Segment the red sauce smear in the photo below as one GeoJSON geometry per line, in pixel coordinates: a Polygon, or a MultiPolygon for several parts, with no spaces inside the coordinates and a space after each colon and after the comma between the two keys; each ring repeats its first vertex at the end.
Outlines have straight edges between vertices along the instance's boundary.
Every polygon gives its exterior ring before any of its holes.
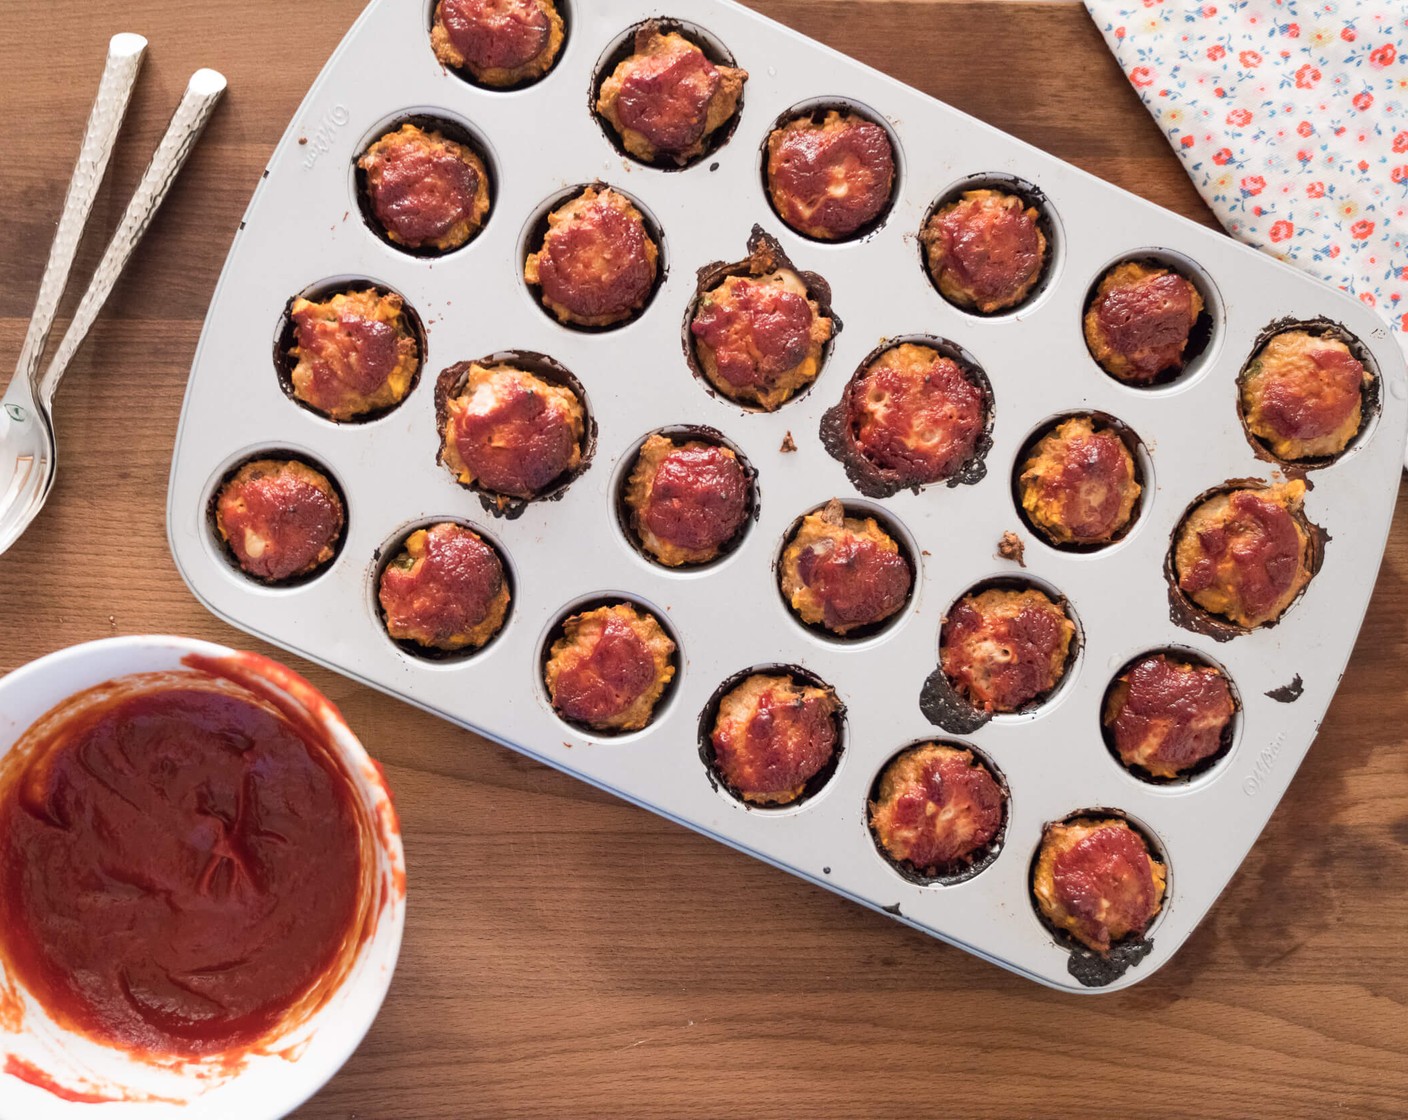
{"type": "Polygon", "coordinates": [[[835,237],[844,237],[877,218],[889,201],[894,175],[894,160],[890,140],[884,129],[871,121],[852,120],[834,125],[782,130],[770,153],[768,166],[769,190],[782,218],[793,226],[835,237]],[[845,183],[845,190],[832,193],[838,179],[845,183]]]}
{"type": "Polygon", "coordinates": [[[833,701],[827,696],[781,695],[772,688],[760,695],[756,710],[744,727],[742,737],[734,736],[732,727],[715,731],[712,737],[716,763],[727,784],[740,793],[760,795],[781,794],[797,789],[823,769],[834,753],[836,738],[833,701]]]}
{"type": "Polygon", "coordinates": [[[892,472],[907,484],[929,484],[949,477],[973,456],[986,416],[986,396],[952,359],[939,357],[919,375],[881,364],[873,365],[849,392],[852,431],[860,453],[882,469],[892,472]],[[889,413],[883,419],[865,410],[866,399],[872,394],[885,396],[889,413]]]}
{"type": "Polygon", "coordinates": [[[1053,869],[1054,896],[1079,923],[1083,932],[1103,950],[1110,947],[1112,936],[1119,937],[1131,932],[1142,933],[1157,910],[1158,898],[1147,849],[1139,836],[1129,827],[1104,827],[1086,836],[1056,858],[1053,869]],[[1109,907],[1103,920],[1099,919],[1102,903],[1109,907]]]}
{"type": "Polygon", "coordinates": [[[987,768],[960,757],[948,755],[925,758],[919,776],[901,789],[888,809],[890,825],[906,832],[904,853],[894,853],[921,869],[938,868],[965,861],[992,842],[1002,824],[1002,792],[987,768]],[[931,818],[929,814],[930,805],[940,811],[931,818]],[[942,819],[945,810],[952,816],[942,819]]]}
{"type": "Polygon", "coordinates": [[[1192,309],[1193,286],[1184,278],[1170,272],[1111,289],[1099,299],[1096,309],[1097,319],[1111,348],[1129,360],[1132,380],[1149,381],[1165,370],[1181,368],[1183,352],[1195,319],[1192,309]]]}
{"type": "Polygon", "coordinates": [[[471,66],[481,69],[514,69],[528,64],[546,49],[550,36],[550,24],[547,15],[535,0],[441,0],[439,15],[450,41],[471,66]]]}
{"type": "Polygon", "coordinates": [[[779,375],[799,365],[808,355],[815,316],[807,298],[773,284],[743,279],[730,292],[713,295],[701,306],[690,327],[694,336],[712,350],[719,375],[730,384],[740,387],[768,387],[779,375]]]}
{"type": "Polygon", "coordinates": [[[628,623],[614,615],[607,615],[590,649],[580,658],[564,666],[556,679],[553,694],[553,704],[566,718],[586,722],[598,722],[621,714],[654,685],[656,678],[655,660],[648,646],[628,623]]]}
{"type": "Polygon", "coordinates": [[[251,1045],[266,1035],[326,979],[358,931],[363,846],[354,788],[319,738],[311,741],[301,726],[244,697],[192,684],[117,694],[76,708],[26,749],[0,795],[0,896],[8,920],[0,927],[0,946],[13,973],[57,1021],[108,1044],[155,1056],[202,1057],[251,1045]]]}
{"type": "Polygon", "coordinates": [[[1234,491],[1229,497],[1228,515],[1222,525],[1199,532],[1198,541],[1202,554],[1179,581],[1182,589],[1193,594],[1219,584],[1235,594],[1246,615],[1260,615],[1270,610],[1294,583],[1302,561],[1302,543],[1293,517],[1283,505],[1248,491],[1234,491]]]}
{"type": "Polygon", "coordinates": [[[912,584],[910,567],[900,554],[882,548],[875,540],[848,533],[840,538],[818,543],[803,550],[798,559],[798,575],[801,581],[821,602],[824,622],[828,627],[869,625],[887,619],[903,606],[912,584]]]}
{"type": "Polygon", "coordinates": [[[567,411],[530,386],[519,383],[508,385],[495,384],[496,404],[485,412],[462,412],[455,417],[455,441],[458,454],[481,486],[496,493],[523,498],[534,497],[568,470],[578,440],[567,411]]]}
{"type": "Polygon", "coordinates": [[[405,569],[391,564],[382,573],[378,598],[387,615],[388,627],[400,632],[414,632],[442,641],[482,624],[504,584],[504,570],[496,552],[470,529],[444,523],[428,529],[424,554],[419,563],[405,569]]]}
{"type": "Polygon", "coordinates": [[[939,215],[938,222],[944,252],[942,267],[951,271],[977,303],[1006,303],[1038,274],[1043,264],[1043,254],[1036,221],[1028,215],[1025,204],[1014,205],[990,198],[966,199],[939,215]]]}
{"type": "Polygon", "coordinates": [[[709,105],[721,83],[720,71],[693,45],[677,45],[671,50],[635,56],[629,60],[616,105],[616,113],[624,126],[642,134],[654,148],[671,152],[685,150],[703,136],[709,105]]]}
{"type": "Polygon", "coordinates": [[[1063,632],[1059,611],[1025,604],[1015,616],[986,616],[965,599],[954,607],[944,628],[943,669],[976,706],[988,710],[1014,711],[1052,688],[1056,682],[1051,669],[1051,658],[1060,645],[1063,632]],[[981,648],[991,641],[1001,653],[981,648]]]}
{"type": "Polygon", "coordinates": [[[77,1103],[109,1103],[135,1099],[124,1095],[72,1089],[60,1084],[49,1075],[31,1063],[13,1055],[7,1055],[3,1069],[4,1073],[19,1079],[46,1091],[60,1099],[77,1103]]]}
{"type": "Polygon", "coordinates": [[[478,172],[453,152],[416,142],[399,141],[379,155],[377,173],[368,177],[368,190],[374,212],[384,227],[413,247],[442,238],[453,226],[470,218],[479,184],[478,172]]]}
{"type": "Polygon", "coordinates": [[[598,198],[591,201],[577,200],[567,220],[549,228],[538,259],[539,279],[546,298],[585,318],[626,313],[644,301],[654,281],[655,271],[646,252],[647,235],[641,218],[623,211],[606,199],[598,198]]]}
{"type": "Polygon", "coordinates": [[[1152,757],[1177,770],[1183,770],[1216,753],[1221,747],[1223,732],[1235,711],[1228,683],[1218,671],[1205,667],[1182,668],[1161,655],[1141,660],[1126,676],[1127,692],[1111,725],[1117,749],[1128,761],[1146,762],[1145,748],[1155,745],[1152,757]]]}
{"type": "Polygon", "coordinates": [[[737,532],[747,516],[748,480],[738,460],[717,447],[696,445],[678,448],[668,453],[658,466],[642,516],[644,524],[655,537],[684,549],[705,550],[721,547],[737,532]]]}
{"type": "Polygon", "coordinates": [[[1328,435],[1343,426],[1362,400],[1363,365],[1350,354],[1332,346],[1310,352],[1313,371],[1297,368],[1270,371],[1264,378],[1261,389],[1260,414],[1273,429],[1284,438],[1310,440],[1328,435]]]}

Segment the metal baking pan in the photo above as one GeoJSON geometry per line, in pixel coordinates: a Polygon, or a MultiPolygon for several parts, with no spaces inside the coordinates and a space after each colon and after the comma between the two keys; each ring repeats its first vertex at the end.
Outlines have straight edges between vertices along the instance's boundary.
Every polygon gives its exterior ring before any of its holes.
{"type": "Polygon", "coordinates": [[[167,514],[173,555],[188,585],[214,613],[259,637],[392,694],[1037,981],[1070,991],[1117,990],[1147,976],[1172,956],[1226,885],[1290,782],[1338,685],[1372,590],[1395,500],[1408,408],[1402,358],[1381,320],[1351,297],[1109,185],[727,0],[683,0],[664,12],[632,0],[570,5],[567,46],[544,81],[509,93],[480,89],[441,67],[429,47],[430,4],[377,0],[361,16],[306,97],[258,185],[223,272],[194,362],[173,461],[167,514]],[[1220,643],[1173,620],[1164,569],[1172,533],[1192,500],[1229,479],[1282,477],[1248,442],[1237,413],[1236,376],[1271,323],[1328,319],[1360,340],[1382,391],[1359,439],[1334,465],[1311,471],[1306,516],[1329,534],[1321,570],[1278,625],[1220,643]],[[1032,712],[996,718],[964,738],[998,766],[1011,793],[1001,853],[976,876],[944,886],[911,882],[880,856],[867,828],[866,801],[879,768],[908,742],[949,737],[922,714],[919,695],[936,665],[939,623],[952,601],[981,580],[1019,575],[1065,596],[1080,629],[1077,659],[1055,696],[1032,712]],[[818,439],[823,414],[881,339],[934,336],[969,354],[991,382],[995,416],[985,478],[865,500],[818,439]],[[529,503],[517,518],[494,517],[436,461],[435,374],[452,364],[511,349],[546,354],[581,380],[597,430],[593,462],[556,500],[529,503]],[[742,258],[755,223],[776,237],[797,267],[823,276],[843,324],[815,386],[771,414],[746,411],[711,394],[686,363],[680,342],[699,267],[742,258]],[[663,13],[705,30],[750,72],[736,129],[711,157],[679,172],[648,168],[618,153],[587,106],[597,70],[635,23],[663,13]],[[1093,989],[1030,904],[1029,871],[1044,823],[1096,806],[1120,810],[1152,837],[1169,865],[1168,891],[1143,960],[1093,989]],[[369,424],[334,424],[292,403],[282,391],[273,350],[290,297],[338,279],[367,279],[401,293],[425,326],[424,373],[406,402],[369,424]],[[798,664],[833,686],[846,706],[844,752],[824,788],[796,808],[751,810],[711,783],[699,753],[699,719],[719,684],[750,665],[798,664]],[[520,277],[526,239],[548,205],[570,187],[602,180],[631,196],[661,231],[664,279],[645,313],[621,329],[590,334],[562,327],[542,310],[520,277]],[[719,430],[756,469],[760,508],[742,543],[724,562],[703,570],[665,571],[634,552],[615,516],[619,476],[650,431],[700,424],[719,430]],[[761,185],[761,150],[771,126],[792,107],[813,102],[854,104],[891,127],[898,151],[895,203],[881,226],[859,241],[826,245],[794,235],[773,214],[761,185]],[[498,193],[486,227],[465,249],[433,260],[402,253],[373,234],[360,215],[353,161],[388,123],[419,113],[459,121],[487,150],[498,193]],[[412,525],[446,517],[469,522],[504,551],[516,596],[506,629],[478,656],[436,663],[413,656],[387,638],[374,602],[378,557],[412,525]],[[869,640],[838,644],[800,626],[779,597],[774,564],[794,519],[833,498],[882,509],[915,555],[918,580],[904,617],[869,640]],[[618,595],[652,608],[678,638],[680,671],[664,708],[644,732],[596,739],[555,717],[539,673],[543,639],[574,605],[618,595]],[[1136,433],[1146,452],[1144,504],[1133,532],[1098,553],[1057,552],[1026,530],[1012,501],[1012,465],[1033,430],[1071,410],[1106,412],[1136,433]],[[1111,676],[1140,652],[1165,647],[1193,649],[1226,668],[1241,702],[1232,749],[1208,771],[1171,786],[1143,783],[1114,761],[1101,739],[1100,705],[1111,676]],[[322,463],[347,496],[349,522],[343,550],[326,573],[292,588],[260,587],[233,569],[207,525],[209,498],[233,463],[265,449],[291,450],[322,463]],[[1043,197],[1053,247],[1047,284],[1017,312],[983,319],[942,300],[922,271],[916,234],[935,200],[974,177],[1016,177],[1043,197]],[[1209,344],[1176,384],[1142,391],[1115,382],[1092,362],[1080,330],[1087,291],[1112,261],[1153,253],[1174,260],[1204,288],[1213,324],[1209,344]],[[1026,571],[994,555],[1006,530],[1026,541],[1026,571]]]}

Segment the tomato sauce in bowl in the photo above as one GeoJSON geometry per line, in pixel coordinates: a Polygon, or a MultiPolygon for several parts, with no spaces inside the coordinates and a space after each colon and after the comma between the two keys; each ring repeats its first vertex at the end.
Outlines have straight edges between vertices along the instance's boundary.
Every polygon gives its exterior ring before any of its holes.
{"type": "Polygon", "coordinates": [[[26,667],[0,683],[0,693],[16,702],[0,726],[0,978],[5,1000],[0,1046],[4,1071],[62,1100],[125,1100],[175,1105],[197,1098],[281,1098],[280,1116],[332,1075],[367,1029],[389,983],[404,918],[404,864],[396,819],[380,773],[329,703],[300,678],[267,659],[181,639],[129,638],[78,647],[26,667]],[[143,671],[104,680],[99,667],[127,660],[143,671]]]}

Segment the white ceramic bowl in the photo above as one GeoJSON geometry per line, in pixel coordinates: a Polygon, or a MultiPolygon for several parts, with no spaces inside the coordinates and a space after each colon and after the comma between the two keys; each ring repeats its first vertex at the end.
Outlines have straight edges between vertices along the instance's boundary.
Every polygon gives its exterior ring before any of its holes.
{"type": "Polygon", "coordinates": [[[0,757],[7,753],[31,725],[65,698],[113,679],[136,673],[188,671],[182,659],[190,656],[221,661],[306,711],[328,734],[355,785],[375,836],[376,866],[370,878],[381,898],[372,934],[365,940],[342,984],[316,1012],[230,1069],[198,1062],[155,1066],[61,1029],[0,965],[0,1070],[35,1069],[67,1091],[64,1095],[37,1086],[29,1079],[0,1071],[0,1117],[4,1120],[93,1120],[93,1097],[126,1098],[102,1107],[106,1120],[194,1120],[260,1120],[284,1116],[316,1092],[348,1059],[372,1024],[390,984],[403,933],[405,906],[405,867],[397,819],[381,773],[334,707],[302,678],[268,659],[205,642],[170,636],[130,636],[78,645],[39,659],[0,679],[0,757]],[[21,1016],[7,1009],[6,989],[24,1008],[21,1016]]]}

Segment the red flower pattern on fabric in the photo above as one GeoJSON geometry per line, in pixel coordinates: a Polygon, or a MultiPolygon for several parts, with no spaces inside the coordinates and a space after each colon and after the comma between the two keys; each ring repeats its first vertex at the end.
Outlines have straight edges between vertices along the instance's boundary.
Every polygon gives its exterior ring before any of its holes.
{"type": "Polygon", "coordinates": [[[1393,310],[1393,326],[1408,332],[1408,100],[1408,23],[1402,1],[1269,0],[1231,5],[1144,4],[1144,0],[1084,0],[1109,45],[1205,200],[1232,235],[1316,274],[1374,307],[1393,310]]]}

